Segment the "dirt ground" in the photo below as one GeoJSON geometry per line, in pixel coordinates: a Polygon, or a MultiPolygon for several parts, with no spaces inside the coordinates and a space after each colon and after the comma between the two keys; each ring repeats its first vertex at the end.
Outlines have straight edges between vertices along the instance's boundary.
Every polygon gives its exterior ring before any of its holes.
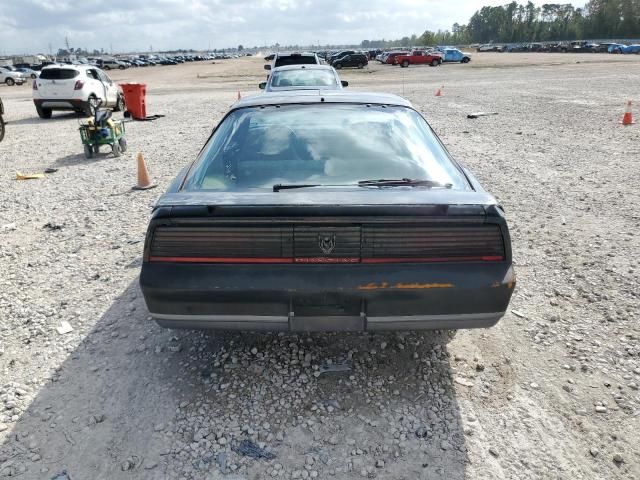
{"type": "Polygon", "coordinates": [[[260,94],[256,84],[267,76],[259,58],[134,69],[110,74],[116,80],[148,83],[147,113],[166,115],[157,121],[126,123],[130,151],[118,159],[106,154],[85,160],[74,115],[57,113],[51,121],[37,118],[29,86],[0,88],[9,124],[0,151],[0,476],[27,479],[260,479],[264,478],[497,479],[640,479],[640,213],[640,125],[620,126],[626,100],[640,101],[640,55],[480,53],[468,64],[402,68],[372,64],[366,69],[340,72],[351,88],[384,91],[406,96],[426,117],[448,147],[504,205],[511,230],[518,285],[507,316],[493,329],[461,332],[447,345],[437,335],[417,333],[282,335],[161,330],[149,317],[137,284],[143,241],[152,205],[182,167],[191,161],[237,95],[260,94]],[[130,191],[136,180],[135,152],[142,151],[159,188],[143,192],[130,191]],[[59,169],[40,180],[17,181],[14,172],[37,173],[48,167],[59,169]],[[467,119],[467,113],[498,112],[495,116],[467,119]],[[68,333],[57,332],[64,320],[74,329],[68,333]],[[246,438],[259,450],[242,450],[246,438]],[[336,364],[347,371],[325,371],[336,364]]]}

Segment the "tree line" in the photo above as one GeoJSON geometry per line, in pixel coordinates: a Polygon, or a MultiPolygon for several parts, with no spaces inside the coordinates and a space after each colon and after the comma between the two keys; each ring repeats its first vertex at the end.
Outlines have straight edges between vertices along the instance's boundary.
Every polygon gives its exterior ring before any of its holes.
{"type": "Polygon", "coordinates": [[[570,4],[544,4],[538,7],[530,1],[525,6],[514,1],[502,6],[486,6],[475,12],[466,25],[455,23],[450,30],[426,31],[420,36],[414,35],[395,40],[364,40],[361,44],[361,48],[382,48],[396,46],[485,43],[489,42],[502,43],[535,42],[543,41],[614,38],[619,39],[640,37],[640,0],[591,0],[582,8],[577,8],[570,4]]]}

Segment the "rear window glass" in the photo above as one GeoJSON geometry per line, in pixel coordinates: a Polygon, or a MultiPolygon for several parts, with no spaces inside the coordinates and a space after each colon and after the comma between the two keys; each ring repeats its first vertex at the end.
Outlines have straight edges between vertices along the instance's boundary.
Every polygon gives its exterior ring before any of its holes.
{"type": "Polygon", "coordinates": [[[321,105],[305,105],[271,106],[236,110],[228,115],[208,142],[186,180],[183,189],[189,191],[199,190],[244,191],[252,189],[271,189],[276,184],[314,184],[352,186],[361,180],[389,178],[407,178],[436,181],[445,184],[451,184],[453,189],[470,190],[470,186],[461,170],[451,159],[424,119],[414,110],[404,107],[374,106],[326,103],[321,105]]]}
{"type": "Polygon", "coordinates": [[[302,56],[288,56],[278,57],[276,60],[275,67],[285,66],[290,65],[296,65],[317,64],[315,56],[306,56],[300,55],[302,56]]]}
{"type": "Polygon", "coordinates": [[[326,70],[310,70],[299,69],[295,70],[273,71],[271,81],[271,87],[278,88],[293,86],[299,87],[303,86],[316,87],[335,87],[337,83],[333,72],[326,70]]]}
{"type": "Polygon", "coordinates": [[[41,79],[52,80],[59,80],[72,79],[79,75],[79,71],[73,69],[61,68],[48,68],[42,70],[40,77],[41,79]]]}

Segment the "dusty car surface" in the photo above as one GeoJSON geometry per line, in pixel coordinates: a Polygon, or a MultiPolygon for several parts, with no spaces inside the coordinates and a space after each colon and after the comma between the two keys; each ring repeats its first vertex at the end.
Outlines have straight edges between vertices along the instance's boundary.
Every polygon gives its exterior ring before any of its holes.
{"type": "Polygon", "coordinates": [[[347,81],[341,81],[337,73],[334,68],[328,65],[292,65],[290,66],[278,67],[274,69],[269,77],[268,81],[260,83],[259,87],[267,92],[291,90],[320,89],[333,89],[338,90],[348,85],[347,81]]]}
{"type": "Polygon", "coordinates": [[[185,168],[155,206],[146,237],[140,283],[150,314],[162,326],[176,328],[313,331],[447,329],[490,327],[505,314],[514,286],[510,238],[502,208],[446,150],[426,121],[408,101],[393,95],[374,93],[319,92],[315,91],[264,94],[238,101],[219,124],[197,158],[185,168]]]}

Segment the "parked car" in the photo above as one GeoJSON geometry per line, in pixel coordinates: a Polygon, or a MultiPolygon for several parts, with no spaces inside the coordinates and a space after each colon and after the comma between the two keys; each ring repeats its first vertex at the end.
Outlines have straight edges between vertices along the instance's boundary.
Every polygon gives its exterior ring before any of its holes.
{"type": "Polygon", "coordinates": [[[471,61],[471,54],[467,53],[464,53],[458,49],[454,48],[446,48],[442,50],[442,61],[447,63],[452,62],[467,63],[471,61]]]}
{"type": "Polygon", "coordinates": [[[618,44],[609,48],[610,53],[629,54],[640,54],[640,44],[628,45],[618,44]]]}
{"type": "Polygon", "coordinates": [[[321,63],[318,57],[315,53],[305,52],[295,52],[293,53],[276,53],[272,64],[267,64],[264,66],[265,70],[271,70],[274,68],[290,65],[308,65],[319,64],[321,63]]]}
{"type": "Polygon", "coordinates": [[[267,92],[273,92],[289,90],[309,90],[326,89],[335,90],[348,86],[348,82],[341,81],[337,73],[333,67],[326,65],[289,65],[291,66],[278,67],[272,70],[268,81],[259,83],[259,88],[267,92]]]}
{"type": "Polygon", "coordinates": [[[4,139],[5,133],[5,124],[3,116],[4,116],[4,107],[1,97],[0,100],[0,142],[4,139]]]}
{"type": "Polygon", "coordinates": [[[124,98],[118,86],[109,78],[107,74],[97,67],[81,65],[71,66],[50,66],[43,68],[39,78],[33,81],[33,99],[38,115],[43,119],[51,118],[53,110],[72,110],[90,115],[97,105],[119,111],[124,110],[124,98]]]}
{"type": "Polygon", "coordinates": [[[96,65],[100,68],[106,70],[116,69],[120,69],[122,70],[128,68],[127,64],[121,61],[112,59],[96,59],[96,65]]]}
{"type": "Polygon", "coordinates": [[[609,47],[617,44],[610,42],[602,42],[604,43],[599,43],[594,49],[595,52],[600,53],[608,53],[609,49],[609,47]]]}
{"type": "Polygon", "coordinates": [[[492,44],[485,44],[477,47],[477,52],[502,52],[504,51],[504,47],[500,45],[492,44]]]}
{"type": "Polygon", "coordinates": [[[293,91],[247,97],[233,104],[193,163],[187,165],[155,205],[146,236],[140,282],[149,313],[161,326],[172,328],[315,331],[455,329],[493,326],[504,314],[515,286],[509,232],[503,210],[494,197],[485,191],[471,173],[452,158],[420,113],[406,100],[391,94],[333,91],[315,93],[293,91]]]}
{"type": "Polygon", "coordinates": [[[344,56],[357,53],[356,51],[352,50],[342,50],[333,53],[326,59],[328,64],[330,64],[337,59],[340,58],[344,57],[344,56]]]}
{"type": "Polygon", "coordinates": [[[396,63],[405,68],[412,64],[414,65],[427,64],[431,66],[439,66],[443,61],[443,57],[435,53],[431,53],[421,50],[414,50],[414,51],[404,55],[400,55],[395,58],[396,63]]]}
{"type": "Polygon", "coordinates": [[[13,70],[7,67],[0,67],[0,83],[4,83],[8,86],[21,85],[25,83],[28,77],[19,71],[13,70]]]}
{"type": "Polygon", "coordinates": [[[361,69],[368,64],[368,60],[367,55],[363,54],[353,53],[355,54],[348,54],[342,57],[337,58],[331,61],[331,65],[338,70],[345,68],[353,67],[361,69]]]}
{"type": "Polygon", "coordinates": [[[19,67],[15,70],[24,74],[24,75],[33,79],[37,78],[39,76],[39,72],[27,67],[19,67]]]}
{"type": "Polygon", "coordinates": [[[403,55],[405,55],[409,52],[405,51],[393,51],[391,52],[387,52],[381,59],[382,63],[393,65],[397,65],[397,57],[403,55]]]}

